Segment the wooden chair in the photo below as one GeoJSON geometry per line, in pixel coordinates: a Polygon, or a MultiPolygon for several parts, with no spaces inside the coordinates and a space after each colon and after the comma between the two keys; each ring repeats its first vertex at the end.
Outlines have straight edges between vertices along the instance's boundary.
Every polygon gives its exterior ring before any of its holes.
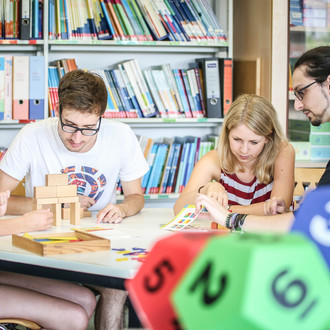
{"type": "Polygon", "coordinates": [[[321,177],[324,172],[324,168],[295,168],[295,183],[294,196],[295,210],[297,205],[307,190],[311,190],[315,189],[321,177]]]}
{"type": "MultiPolygon", "coordinates": [[[[0,330],[1,328],[2,330],[1,325],[7,326],[5,325],[10,324],[20,325],[32,330],[37,330],[41,329],[41,326],[40,326],[36,323],[32,321],[21,319],[15,319],[9,318],[7,319],[0,319],[0,330]]],[[[6,328],[7,327],[3,328],[6,329],[6,328]]],[[[8,329],[10,329],[9,327],[8,329]]]]}

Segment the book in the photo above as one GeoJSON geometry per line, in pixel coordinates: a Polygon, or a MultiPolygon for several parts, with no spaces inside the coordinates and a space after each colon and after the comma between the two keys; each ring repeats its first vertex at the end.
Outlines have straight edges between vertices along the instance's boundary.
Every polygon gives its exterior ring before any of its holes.
{"type": "Polygon", "coordinates": [[[192,114],[190,110],[189,100],[187,94],[181,73],[179,69],[173,69],[173,73],[175,78],[177,87],[179,92],[179,96],[181,100],[183,110],[186,118],[192,118],[192,114]]]}
{"type": "Polygon", "coordinates": [[[174,138],[170,138],[168,142],[169,142],[169,146],[167,156],[165,162],[164,168],[159,186],[159,193],[166,193],[166,189],[169,176],[171,168],[172,160],[173,162],[173,157],[175,149],[175,144],[173,144],[174,140],[174,138]]]}
{"type": "Polygon", "coordinates": [[[151,174],[155,159],[157,151],[159,146],[159,142],[156,142],[154,141],[150,152],[147,158],[147,161],[149,168],[148,172],[143,176],[142,182],[141,184],[143,193],[146,193],[146,191],[149,179],[151,174]]]}
{"type": "Polygon", "coordinates": [[[175,179],[177,175],[179,168],[180,159],[181,159],[182,150],[184,142],[184,138],[182,137],[175,137],[174,141],[175,147],[172,164],[171,163],[171,168],[170,172],[166,189],[166,193],[170,193],[174,192],[175,188],[176,181],[175,179]]]}
{"type": "Polygon", "coordinates": [[[186,71],[188,80],[193,101],[195,105],[195,112],[192,113],[194,118],[199,118],[203,117],[203,111],[201,103],[201,99],[199,93],[199,91],[196,78],[195,69],[193,68],[191,69],[187,69],[186,71]]]}
{"type": "Polygon", "coordinates": [[[136,4],[137,3],[150,31],[151,31],[152,35],[155,40],[162,40],[168,38],[168,34],[161,22],[158,16],[149,0],[136,0],[136,4]]]}
{"type": "Polygon", "coordinates": [[[167,118],[168,116],[160,95],[160,92],[155,82],[153,77],[152,70],[143,70],[143,74],[147,83],[156,106],[158,112],[162,118],[167,118]]]}

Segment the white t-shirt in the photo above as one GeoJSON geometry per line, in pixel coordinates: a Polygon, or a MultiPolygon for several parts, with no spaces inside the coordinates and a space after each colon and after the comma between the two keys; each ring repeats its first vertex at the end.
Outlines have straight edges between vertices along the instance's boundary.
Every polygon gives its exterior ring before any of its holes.
{"type": "Polygon", "coordinates": [[[118,177],[123,181],[132,181],[141,177],[149,170],[136,136],[128,125],[110,120],[103,120],[94,146],[88,151],[84,153],[72,152],[66,149],[58,134],[58,118],[50,118],[36,123],[28,124],[19,132],[10,146],[0,165],[0,169],[17,180],[21,180],[25,177],[25,188],[27,197],[33,197],[33,186],[45,186],[45,174],[52,174],[67,173],[69,177],[69,183],[78,185],[78,193],[92,197],[97,201],[89,210],[91,211],[103,209],[107,204],[116,202],[116,181],[118,177]]]}

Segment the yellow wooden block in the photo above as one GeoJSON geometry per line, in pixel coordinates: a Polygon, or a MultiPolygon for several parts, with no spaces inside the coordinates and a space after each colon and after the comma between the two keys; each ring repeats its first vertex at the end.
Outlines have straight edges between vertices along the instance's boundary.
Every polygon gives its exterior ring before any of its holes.
{"type": "Polygon", "coordinates": [[[76,197],[77,195],[77,186],[75,185],[69,185],[65,186],[57,186],[56,189],[57,191],[56,196],[59,197],[76,197]]]}
{"type": "Polygon", "coordinates": [[[46,175],[46,186],[57,186],[68,185],[68,174],[50,174],[46,175]]]}
{"type": "Polygon", "coordinates": [[[56,187],[39,186],[35,186],[34,189],[34,197],[37,198],[55,198],[57,197],[56,192],[57,194],[56,187]]]}
{"type": "Polygon", "coordinates": [[[79,197],[77,196],[75,197],[59,197],[58,200],[59,203],[74,203],[79,202],[79,197]]]}

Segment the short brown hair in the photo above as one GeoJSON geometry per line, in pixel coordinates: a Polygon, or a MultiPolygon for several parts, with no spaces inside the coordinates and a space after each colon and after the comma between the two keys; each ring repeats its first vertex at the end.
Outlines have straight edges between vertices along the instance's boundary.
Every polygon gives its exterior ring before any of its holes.
{"type": "Polygon", "coordinates": [[[81,70],[75,70],[65,74],[60,80],[58,90],[59,104],[62,109],[67,107],[70,108],[74,108],[79,111],[84,112],[93,113],[99,116],[103,115],[106,109],[107,103],[107,90],[103,79],[97,74],[92,72],[81,70]]]}

